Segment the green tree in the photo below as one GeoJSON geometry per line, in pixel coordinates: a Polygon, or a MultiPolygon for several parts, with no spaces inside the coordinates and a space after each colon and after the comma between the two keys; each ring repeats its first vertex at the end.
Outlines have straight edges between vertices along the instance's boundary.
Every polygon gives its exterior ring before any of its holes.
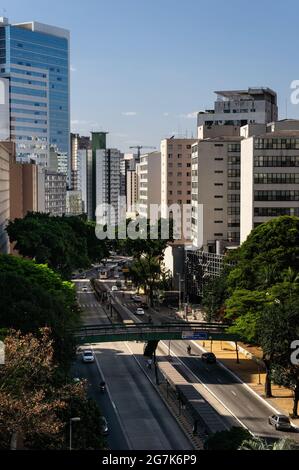
{"type": "Polygon", "coordinates": [[[72,356],[74,344],[72,333],[72,329],[79,325],[80,313],[77,305],[74,285],[61,279],[60,275],[54,272],[45,265],[38,265],[33,261],[7,255],[0,255],[0,324],[2,328],[21,330],[24,333],[37,333],[41,327],[47,326],[51,328],[51,333],[54,343],[55,358],[60,362],[62,367],[67,368],[72,356]]]}
{"type": "Polygon", "coordinates": [[[237,450],[242,444],[246,440],[251,438],[252,436],[248,430],[244,428],[238,427],[233,427],[227,431],[220,431],[213,434],[206,439],[204,446],[205,450],[237,450]]]}
{"type": "Polygon", "coordinates": [[[258,340],[263,350],[263,359],[266,367],[267,375],[266,373],[265,393],[267,397],[271,396],[271,379],[279,385],[283,385],[294,390],[294,402],[293,415],[298,416],[299,384],[299,366],[291,363],[291,342],[298,339],[299,329],[299,322],[298,301],[282,302],[277,299],[277,302],[266,307],[259,317],[257,324],[258,332],[258,340]]]}

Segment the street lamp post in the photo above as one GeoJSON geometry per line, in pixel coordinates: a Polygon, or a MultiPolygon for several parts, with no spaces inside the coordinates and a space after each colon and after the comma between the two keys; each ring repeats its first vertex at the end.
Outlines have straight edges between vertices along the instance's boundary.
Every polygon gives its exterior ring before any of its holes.
{"type": "Polygon", "coordinates": [[[74,422],[78,422],[82,419],[79,417],[74,417],[70,418],[70,423],[69,421],[70,426],[69,433],[69,449],[71,452],[72,448],[72,423],[74,422]]]}

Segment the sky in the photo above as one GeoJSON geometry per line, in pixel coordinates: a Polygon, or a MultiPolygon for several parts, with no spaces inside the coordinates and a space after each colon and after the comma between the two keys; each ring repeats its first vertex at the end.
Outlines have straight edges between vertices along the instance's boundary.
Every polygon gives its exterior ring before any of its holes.
{"type": "Polygon", "coordinates": [[[279,2],[267,0],[252,0],[248,3],[236,0],[67,0],[3,0],[0,15],[7,16],[12,23],[34,20],[69,29],[71,33],[71,129],[87,136],[90,131],[103,130],[108,131],[108,145],[128,152],[130,146],[139,145],[159,147],[161,139],[176,134],[189,137],[196,136],[196,111],[213,108],[215,90],[236,89],[246,89],[250,86],[268,86],[278,93],[279,117],[299,118],[299,105],[291,104],[291,82],[299,79],[299,64],[298,2],[294,0],[279,2]]]}

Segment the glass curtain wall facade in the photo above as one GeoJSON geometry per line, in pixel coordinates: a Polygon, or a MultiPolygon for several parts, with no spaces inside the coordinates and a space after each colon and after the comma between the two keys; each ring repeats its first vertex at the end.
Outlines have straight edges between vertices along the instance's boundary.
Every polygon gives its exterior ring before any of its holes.
{"type": "Polygon", "coordinates": [[[0,75],[10,79],[10,126],[11,138],[16,144],[17,159],[25,161],[33,158],[38,164],[47,165],[50,146],[60,153],[70,153],[69,133],[70,129],[69,76],[69,31],[33,22],[16,25],[5,24],[0,26],[0,75]]]}

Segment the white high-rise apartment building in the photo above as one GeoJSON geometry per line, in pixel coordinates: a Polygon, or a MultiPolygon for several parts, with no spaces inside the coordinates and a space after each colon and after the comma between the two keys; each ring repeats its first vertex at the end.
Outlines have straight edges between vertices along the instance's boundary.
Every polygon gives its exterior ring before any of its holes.
{"type": "Polygon", "coordinates": [[[203,249],[212,252],[221,252],[224,245],[238,245],[240,240],[240,145],[241,137],[237,134],[238,129],[230,126],[225,129],[237,135],[217,136],[218,129],[214,129],[215,136],[200,140],[192,145],[192,243],[194,247],[203,249]]]}
{"type": "Polygon", "coordinates": [[[121,152],[117,149],[96,149],[96,183],[95,187],[96,195],[96,204],[97,208],[101,207],[105,210],[100,210],[100,213],[105,217],[106,223],[114,225],[118,223],[120,196],[120,163],[122,156],[121,152]]]}
{"type": "Polygon", "coordinates": [[[242,131],[246,137],[241,143],[241,193],[240,197],[241,219],[240,233],[241,237],[241,242],[245,241],[253,228],[260,224],[278,216],[287,215],[299,216],[299,120],[284,120],[251,129],[250,125],[242,131]]]}
{"type": "Polygon", "coordinates": [[[151,205],[161,206],[161,153],[157,151],[142,155],[141,154],[139,174],[140,173],[138,194],[139,200],[139,214],[141,217],[148,218],[151,216],[156,218],[160,215],[157,213],[151,212],[151,205]]]}

